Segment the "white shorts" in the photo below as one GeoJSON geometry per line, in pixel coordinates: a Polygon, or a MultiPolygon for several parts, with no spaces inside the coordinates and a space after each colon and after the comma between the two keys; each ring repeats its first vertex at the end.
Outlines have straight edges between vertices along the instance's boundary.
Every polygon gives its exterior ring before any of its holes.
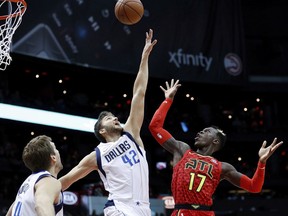
{"type": "Polygon", "coordinates": [[[109,206],[104,208],[104,215],[107,216],[151,216],[151,213],[150,204],[137,202],[135,203],[131,203],[127,204],[119,201],[114,200],[114,205],[109,206]]]}

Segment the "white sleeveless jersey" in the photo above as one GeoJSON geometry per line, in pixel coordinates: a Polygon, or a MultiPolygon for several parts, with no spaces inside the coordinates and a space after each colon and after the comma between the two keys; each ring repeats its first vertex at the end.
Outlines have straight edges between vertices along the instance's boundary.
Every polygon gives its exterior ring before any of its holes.
{"type": "Polygon", "coordinates": [[[149,204],[149,180],[148,163],[146,157],[146,152],[143,147],[139,146],[129,132],[124,132],[117,142],[101,143],[95,148],[99,175],[103,182],[105,188],[109,193],[108,200],[116,200],[127,203],[141,202],[142,203],[149,204]]]}
{"type": "MultiPolygon", "coordinates": [[[[35,208],[34,185],[43,177],[51,176],[51,174],[47,171],[42,171],[40,172],[31,174],[22,184],[18,191],[13,207],[12,212],[12,216],[37,216],[35,209],[35,208]]],[[[63,198],[61,193],[61,198],[60,202],[56,205],[53,207],[55,208],[55,212],[57,212],[56,216],[63,216],[63,198]]]]}

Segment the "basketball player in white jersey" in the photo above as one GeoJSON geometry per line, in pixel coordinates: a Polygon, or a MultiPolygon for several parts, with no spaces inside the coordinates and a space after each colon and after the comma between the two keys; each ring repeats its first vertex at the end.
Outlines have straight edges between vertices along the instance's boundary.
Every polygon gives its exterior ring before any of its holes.
{"type": "Polygon", "coordinates": [[[56,147],[51,138],[45,135],[41,135],[32,139],[25,147],[22,154],[22,158],[26,167],[30,169],[32,173],[22,184],[19,189],[15,200],[7,212],[6,216],[63,216],[63,199],[61,183],[57,178],[58,174],[63,168],[59,152],[56,147]]]}
{"type": "Polygon", "coordinates": [[[104,212],[105,216],[150,216],[151,212],[149,200],[149,179],[148,164],[146,158],[146,154],[142,140],[140,136],[140,132],[144,118],[144,104],[149,75],[148,64],[149,55],[157,41],[156,39],[152,41],[153,33],[151,29],[146,34],[146,42],[143,51],[138,73],[134,83],[130,112],[127,120],[123,127],[115,116],[111,112],[105,111],[101,112],[95,125],[94,130],[96,136],[101,142],[95,149],[95,150],[81,160],[78,165],[73,168],[68,174],[60,178],[62,185],[62,189],[65,190],[73,183],[89,174],[92,170],[97,170],[104,184],[105,190],[109,192],[108,200],[104,208],[104,212]]]}

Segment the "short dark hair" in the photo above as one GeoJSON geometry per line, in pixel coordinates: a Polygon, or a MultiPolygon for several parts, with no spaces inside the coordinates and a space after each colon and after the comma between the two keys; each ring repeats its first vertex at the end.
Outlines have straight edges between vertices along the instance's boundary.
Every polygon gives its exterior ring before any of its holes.
{"type": "Polygon", "coordinates": [[[102,126],[102,122],[103,118],[107,116],[107,115],[111,115],[111,112],[107,111],[103,111],[99,114],[98,119],[95,124],[94,127],[94,133],[96,137],[100,142],[104,142],[105,143],[106,141],[104,137],[99,133],[101,132],[99,132],[102,126]]]}
{"type": "Polygon", "coordinates": [[[219,137],[220,143],[220,149],[224,147],[226,143],[227,137],[223,130],[221,129],[220,128],[220,127],[214,125],[212,126],[211,127],[217,130],[217,134],[215,134],[219,137]]]}
{"type": "Polygon", "coordinates": [[[49,137],[45,135],[40,135],[29,141],[29,142],[24,148],[23,152],[22,153],[22,158],[25,165],[28,168],[33,172],[38,172],[43,170],[47,170],[50,168],[51,164],[50,157],[51,155],[55,155],[55,152],[53,146],[51,145],[52,139],[49,137]]]}

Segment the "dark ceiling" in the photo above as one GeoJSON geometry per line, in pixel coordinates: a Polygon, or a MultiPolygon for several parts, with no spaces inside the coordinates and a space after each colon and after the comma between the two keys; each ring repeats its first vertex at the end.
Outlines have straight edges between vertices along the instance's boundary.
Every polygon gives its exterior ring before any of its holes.
{"type": "Polygon", "coordinates": [[[288,2],[285,0],[243,0],[242,5],[244,25],[246,40],[246,45],[247,59],[249,74],[260,76],[281,76],[282,78],[277,80],[279,82],[288,82],[283,76],[288,76],[288,30],[287,26],[288,20],[288,2]]]}

